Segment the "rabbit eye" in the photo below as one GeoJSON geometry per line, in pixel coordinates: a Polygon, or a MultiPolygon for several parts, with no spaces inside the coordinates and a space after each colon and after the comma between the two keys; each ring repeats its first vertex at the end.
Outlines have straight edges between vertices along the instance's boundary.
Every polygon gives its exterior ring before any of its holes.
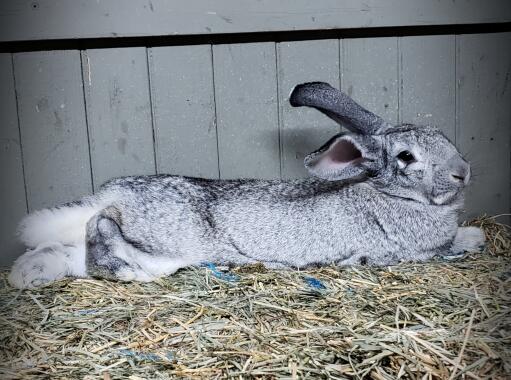
{"type": "Polygon", "coordinates": [[[400,152],[397,156],[398,159],[407,164],[411,163],[415,161],[415,158],[411,152],[405,150],[405,151],[400,152]]]}

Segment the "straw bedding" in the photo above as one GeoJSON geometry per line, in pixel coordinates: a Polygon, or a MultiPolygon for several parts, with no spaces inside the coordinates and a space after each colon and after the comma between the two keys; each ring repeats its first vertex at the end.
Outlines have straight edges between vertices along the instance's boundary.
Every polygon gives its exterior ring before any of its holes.
{"type": "Polygon", "coordinates": [[[37,290],[19,291],[7,286],[5,270],[0,276],[0,379],[61,378],[96,379],[238,378],[435,379],[502,379],[511,377],[511,241],[508,229],[491,218],[482,218],[472,223],[484,227],[489,243],[484,254],[469,254],[459,258],[440,258],[425,264],[407,264],[383,268],[356,267],[352,268],[325,267],[299,271],[270,271],[258,265],[227,270],[211,265],[183,270],[168,278],[149,284],[88,280],[64,280],[37,290]]]}

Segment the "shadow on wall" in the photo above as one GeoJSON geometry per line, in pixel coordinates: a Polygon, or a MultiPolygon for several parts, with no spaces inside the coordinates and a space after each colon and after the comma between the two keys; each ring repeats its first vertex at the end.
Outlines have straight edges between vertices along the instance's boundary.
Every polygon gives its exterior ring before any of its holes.
{"type": "MultiPolygon", "coordinates": [[[[283,179],[288,179],[303,178],[309,176],[304,166],[303,162],[305,157],[318,149],[334,136],[340,132],[340,127],[335,124],[312,127],[307,127],[299,124],[290,129],[280,129],[280,151],[273,151],[276,155],[280,154],[281,170],[280,177],[283,179]]],[[[272,150],[278,148],[273,142],[275,134],[268,131],[260,133],[260,143],[269,146],[273,146],[272,150]]]]}

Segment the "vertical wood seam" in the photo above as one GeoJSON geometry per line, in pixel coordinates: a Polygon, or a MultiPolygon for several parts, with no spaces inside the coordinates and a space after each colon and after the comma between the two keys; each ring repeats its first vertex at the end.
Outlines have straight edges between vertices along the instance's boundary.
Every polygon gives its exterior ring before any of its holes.
{"type": "MultiPolygon", "coordinates": [[[[341,39],[337,39],[338,43],[337,46],[338,50],[337,54],[338,64],[338,80],[339,88],[342,92],[343,90],[342,76],[341,65],[341,60],[343,55],[344,55],[342,50],[344,46],[343,42],[341,39]]],[[[342,127],[339,123],[338,127],[338,131],[342,133],[342,127]]]]}
{"type": "Polygon", "coordinates": [[[279,70],[280,62],[279,58],[280,44],[274,42],[275,57],[276,79],[276,89],[277,93],[276,97],[277,107],[277,120],[278,134],[277,134],[279,150],[279,178],[283,179],[282,178],[283,155],[282,148],[283,140],[281,135],[282,133],[282,112],[280,98],[281,94],[281,90],[279,80],[280,75],[279,74],[279,70]]]}
{"type": "Polygon", "coordinates": [[[23,150],[23,145],[21,133],[20,111],[18,101],[18,95],[16,83],[16,79],[14,63],[14,54],[10,53],[11,61],[11,66],[13,81],[16,111],[16,117],[18,130],[18,134],[20,150],[20,155],[22,171],[23,180],[25,195],[25,204],[26,212],[29,213],[28,192],[25,171],[25,166],[23,150]]]}
{"type": "Polygon", "coordinates": [[[458,49],[458,45],[459,41],[458,40],[457,35],[454,35],[454,53],[455,57],[454,62],[454,99],[455,104],[454,109],[454,121],[455,119],[454,128],[454,142],[457,147],[458,141],[458,135],[459,113],[459,109],[458,111],[459,103],[459,92],[458,83],[459,85],[458,76],[458,68],[459,60],[458,49]]]}
{"type": "Polygon", "coordinates": [[[403,81],[402,69],[403,65],[403,56],[401,48],[401,37],[397,37],[396,45],[397,57],[397,78],[398,82],[397,97],[397,123],[398,125],[402,123],[402,108],[403,86],[404,88],[403,81]]]}
{"type": "MultiPolygon", "coordinates": [[[[347,93],[344,89],[344,78],[345,60],[346,52],[345,39],[339,39],[339,74],[340,90],[341,90],[347,93]]],[[[340,123],[339,126],[339,132],[343,132],[343,127],[340,123]]]]}
{"type": "MultiPolygon", "coordinates": [[[[80,66],[82,90],[84,110],[85,121],[86,127],[86,133],[88,149],[87,149],[89,157],[89,162],[91,182],[91,192],[94,193],[95,191],[93,168],[92,160],[91,143],[89,127],[88,111],[85,80],[84,77],[85,65],[84,67],[83,57],[86,53],[86,50],[81,50],[79,56],[80,54],[80,66]]],[[[88,73],[90,77],[90,67],[87,67],[88,73]]]]}
{"type": "Polygon", "coordinates": [[[214,119],[216,140],[217,160],[217,170],[218,178],[221,179],[220,155],[219,142],[219,130],[218,126],[217,107],[216,82],[215,84],[215,71],[214,58],[213,45],[211,44],[209,45],[210,49],[211,64],[212,76],[213,93],[214,115],[214,119]]]}
{"type": "Polygon", "coordinates": [[[147,74],[148,82],[148,87],[149,99],[150,113],[152,133],[153,148],[153,152],[154,168],[156,174],[159,174],[157,154],[157,143],[154,112],[153,101],[153,96],[152,85],[150,64],[149,53],[149,48],[145,47],[146,57],[147,74]]]}
{"type": "Polygon", "coordinates": [[[342,44],[340,45],[342,49],[339,53],[340,57],[339,58],[339,74],[341,78],[340,80],[340,84],[341,88],[340,89],[344,91],[343,89],[344,85],[344,74],[346,49],[345,44],[345,39],[342,39],[342,44]]]}
{"type": "Polygon", "coordinates": [[[339,80],[338,78],[339,89],[342,90],[343,90],[342,80],[341,69],[342,50],[342,40],[340,39],[338,39],[338,72],[339,80]]]}

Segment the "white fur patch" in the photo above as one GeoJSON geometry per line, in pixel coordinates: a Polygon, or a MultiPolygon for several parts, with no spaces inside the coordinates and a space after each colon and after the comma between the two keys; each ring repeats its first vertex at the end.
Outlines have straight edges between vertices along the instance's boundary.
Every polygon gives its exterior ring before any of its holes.
{"type": "Polygon", "coordinates": [[[33,212],[23,219],[18,228],[19,239],[27,246],[33,248],[45,242],[60,242],[63,244],[79,244],[85,242],[86,224],[92,216],[108,205],[115,201],[118,196],[114,193],[108,193],[101,196],[93,196],[88,199],[84,199],[82,204],[78,205],[63,206],[58,208],[46,209],[33,212]]]}
{"type": "Polygon", "coordinates": [[[445,203],[450,199],[456,195],[456,191],[450,191],[452,192],[447,192],[439,195],[433,198],[432,199],[433,203],[437,205],[441,205],[445,203]]]}
{"type": "Polygon", "coordinates": [[[45,209],[32,213],[23,219],[19,227],[19,232],[20,240],[29,247],[35,247],[44,242],[60,242],[64,244],[75,244],[85,242],[85,227],[88,220],[101,209],[100,207],[86,206],[75,206],[50,209],[45,209]]]}
{"type": "Polygon", "coordinates": [[[80,277],[86,277],[85,248],[85,243],[74,246],[64,245],[58,242],[43,243],[33,250],[29,250],[15,261],[8,277],[8,282],[14,287],[21,289],[37,287],[63,278],[67,276],[80,277]]]}

